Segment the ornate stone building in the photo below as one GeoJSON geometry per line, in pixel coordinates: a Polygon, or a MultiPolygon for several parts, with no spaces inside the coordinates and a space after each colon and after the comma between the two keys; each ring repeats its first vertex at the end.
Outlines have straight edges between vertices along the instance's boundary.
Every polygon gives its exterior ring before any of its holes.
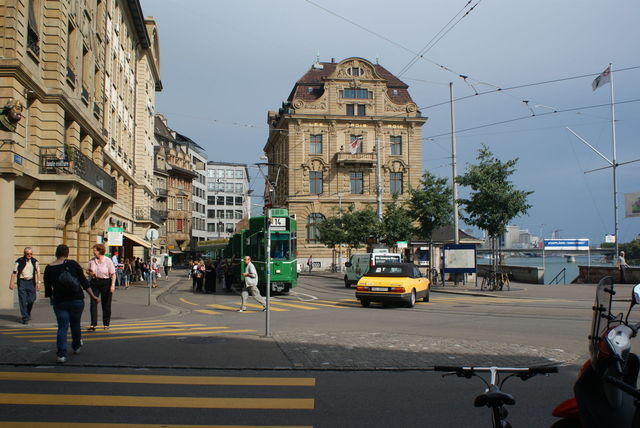
{"type": "MultiPolygon", "coordinates": [[[[125,233],[124,246],[131,256],[134,247],[147,244],[142,240],[148,224],[155,224],[151,218],[136,216],[136,206],[149,207],[154,190],[151,184],[153,147],[146,136],[153,132],[153,122],[146,117],[155,109],[154,92],[161,89],[156,25],[152,19],[144,19],[139,0],[52,1],[38,0],[4,0],[0,5],[0,107],[10,104],[23,107],[20,121],[0,121],[0,170],[0,194],[3,200],[0,210],[0,239],[9,250],[0,253],[0,276],[8,277],[14,260],[26,245],[33,247],[34,255],[44,263],[52,259],[55,246],[61,243],[69,244],[71,257],[83,263],[91,256],[91,246],[102,239],[108,226],[122,226],[125,233]]],[[[13,297],[6,287],[0,287],[0,307],[12,307],[13,297]]],[[[4,108],[0,116],[6,117],[4,108]]]]}
{"type": "Polygon", "coordinates": [[[301,261],[311,256],[324,267],[329,267],[333,252],[318,242],[317,223],[340,207],[353,204],[358,208],[369,206],[376,209],[376,140],[380,146],[381,187],[383,203],[389,202],[394,194],[403,199],[409,187],[418,185],[422,172],[422,125],[426,122],[408,92],[408,86],[380,65],[353,56],[340,62],[317,62],[295,84],[287,100],[277,112],[268,112],[269,136],[264,151],[271,163],[285,166],[270,166],[269,181],[274,182],[279,171],[278,183],[269,197],[273,207],[287,207],[298,219],[298,257],[301,261]]]}

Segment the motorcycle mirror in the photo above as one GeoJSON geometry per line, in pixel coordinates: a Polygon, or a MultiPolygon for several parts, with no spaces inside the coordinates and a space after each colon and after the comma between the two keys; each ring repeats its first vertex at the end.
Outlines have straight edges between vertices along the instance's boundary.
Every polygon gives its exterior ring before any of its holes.
{"type": "Polygon", "coordinates": [[[634,286],[632,294],[632,302],[634,305],[639,304],[640,304],[640,284],[638,284],[634,286]]]}

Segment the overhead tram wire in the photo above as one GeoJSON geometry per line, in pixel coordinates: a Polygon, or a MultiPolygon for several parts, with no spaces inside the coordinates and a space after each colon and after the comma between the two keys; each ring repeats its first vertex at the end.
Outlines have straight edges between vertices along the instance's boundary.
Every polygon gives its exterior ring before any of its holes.
{"type": "MultiPolygon", "coordinates": [[[[602,104],[594,105],[564,109],[560,109],[548,112],[538,114],[519,117],[491,123],[458,130],[456,130],[456,133],[466,132],[467,131],[505,124],[532,118],[550,115],[594,108],[605,107],[611,106],[611,103],[606,103],[602,104]]],[[[443,133],[421,138],[424,140],[429,140],[444,136],[451,135],[450,131],[445,133],[443,133]]],[[[616,105],[640,102],[640,98],[630,100],[620,101],[613,103],[616,105]]]]}
{"type": "Polygon", "coordinates": [[[473,0],[468,0],[466,4],[443,26],[421,50],[418,55],[414,56],[398,73],[398,77],[400,77],[407,71],[425,54],[435,45],[434,41],[454,20],[471,4],[473,0]],[[433,46],[429,46],[432,44],[433,42],[433,46]]]}

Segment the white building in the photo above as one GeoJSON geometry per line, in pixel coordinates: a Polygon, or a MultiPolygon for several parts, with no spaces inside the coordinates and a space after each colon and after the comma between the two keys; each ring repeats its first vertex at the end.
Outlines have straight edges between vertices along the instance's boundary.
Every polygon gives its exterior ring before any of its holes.
{"type": "Polygon", "coordinates": [[[209,161],[206,167],[206,197],[207,239],[228,238],[235,232],[237,223],[251,215],[250,181],[247,164],[209,161]]]}
{"type": "Polygon", "coordinates": [[[179,145],[182,145],[191,159],[197,177],[192,180],[192,214],[191,243],[190,247],[191,251],[197,251],[196,242],[207,240],[206,219],[206,176],[207,154],[203,148],[189,138],[179,133],[176,133],[176,140],[179,145]]]}

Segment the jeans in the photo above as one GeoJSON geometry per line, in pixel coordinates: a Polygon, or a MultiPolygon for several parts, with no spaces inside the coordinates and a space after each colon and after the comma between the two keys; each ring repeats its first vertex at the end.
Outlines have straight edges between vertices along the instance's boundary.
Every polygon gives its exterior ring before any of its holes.
{"type": "Polygon", "coordinates": [[[34,281],[33,279],[25,280],[27,279],[18,279],[18,290],[19,306],[22,318],[25,322],[31,319],[31,313],[33,305],[36,300],[36,291],[34,281]]]}
{"type": "MultiPolygon", "coordinates": [[[[100,302],[102,307],[102,312],[103,326],[110,326],[112,294],[110,290],[111,284],[111,279],[93,279],[91,282],[91,287],[95,296],[100,298],[100,302]]],[[[95,327],[97,324],[97,303],[92,298],[90,307],[91,325],[95,327]]]]}
{"type": "Polygon", "coordinates": [[[123,271],[116,269],[116,277],[115,286],[118,287],[123,286],[123,271]]]}
{"type": "Polygon", "coordinates": [[[57,337],[57,357],[66,357],[67,351],[67,333],[70,326],[72,338],[72,347],[74,351],[81,347],[81,318],[84,307],[84,300],[73,300],[57,302],[52,300],[53,307],[56,317],[58,326],[57,337]]]}

